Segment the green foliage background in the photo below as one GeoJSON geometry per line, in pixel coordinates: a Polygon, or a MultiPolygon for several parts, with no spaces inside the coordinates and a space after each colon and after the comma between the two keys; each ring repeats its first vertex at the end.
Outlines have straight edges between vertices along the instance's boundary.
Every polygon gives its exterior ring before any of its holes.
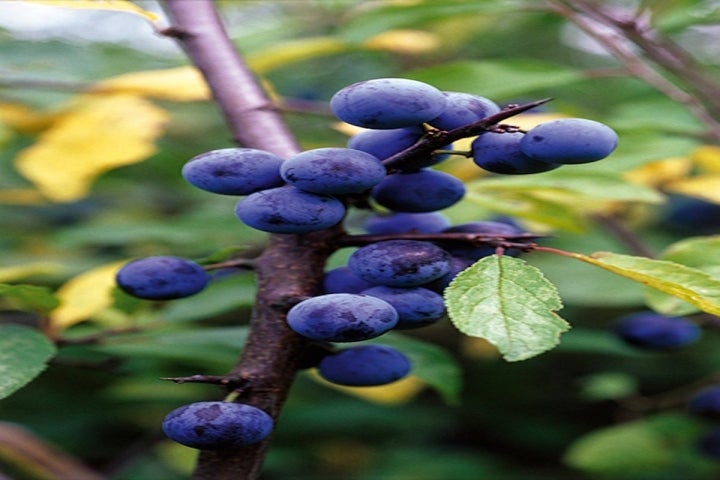
{"type": "MultiPolygon", "coordinates": [[[[553,350],[523,362],[505,362],[490,346],[463,336],[447,321],[411,334],[418,341],[388,337],[413,353],[428,388],[403,403],[376,403],[319,385],[308,372],[301,374],[281,418],[266,467],[267,479],[543,479],[618,478],[656,480],[716,478],[720,468],[694,451],[695,438],[713,425],[684,414],[683,401],[697,382],[715,378],[720,364],[720,339],[710,320],[700,343],[669,353],[643,353],[620,344],[609,331],[618,315],[646,308],[647,293],[639,284],[578,261],[538,252],[523,257],[556,285],[565,307],[560,314],[572,327],[553,350]]],[[[296,60],[269,67],[262,77],[286,103],[307,111],[287,113],[287,120],[304,147],[343,146],[347,138],[321,110],[334,92],[352,82],[375,77],[408,77],[427,81],[442,89],[477,93],[504,105],[554,96],[543,111],[600,120],[618,130],[621,147],[606,161],[525,178],[474,179],[458,160],[442,166],[465,176],[471,193],[467,200],[445,212],[457,222],[515,213],[532,229],[551,235],[542,244],[585,254],[600,251],[635,253],[592,215],[599,213],[621,219],[652,251],[659,252],[694,233],[674,230],[663,222],[664,196],[649,187],[628,183],[621,174],[659,160],[689,156],[703,144],[703,126],[683,108],[637,78],[620,72],[614,59],[578,48],[579,37],[563,18],[538,6],[544,2],[514,0],[385,2],[381,1],[304,0],[287,2],[219,2],[232,34],[243,53],[269,57],[296,48],[296,60]],[[400,29],[422,30],[439,43],[416,54],[405,47],[370,49],[365,41],[379,34],[400,29]],[[307,47],[315,37],[331,40],[327,49],[307,47]]],[[[0,418],[24,426],[46,441],[117,480],[186,479],[196,452],[165,440],[159,428],[164,414],[183,403],[221,395],[214,387],[164,382],[159,378],[224,373],[233,363],[245,336],[254,290],[251,274],[238,273],[221,278],[199,296],[165,304],[150,304],[116,293],[113,307],[65,331],[48,369],[26,386],[5,381],[5,389],[20,390],[0,401],[0,418]]],[[[55,349],[35,330],[55,304],[51,293],[69,279],[93,267],[138,256],[172,254],[200,260],[223,256],[230,247],[253,254],[261,248],[264,236],[238,223],[231,212],[236,199],[202,193],[183,182],[179,169],[192,155],[233,145],[214,105],[209,102],[177,102],[157,101],[171,116],[164,135],[157,141],[158,151],[144,162],[112,170],[99,178],[86,198],[75,202],[22,204],[8,194],[0,205],[0,268],[24,268],[25,274],[0,291],[2,334],[20,329],[34,364],[42,364],[55,349]]],[[[185,65],[184,57],[154,54],[110,44],[20,39],[0,30],[0,71],[8,73],[0,84],[0,103],[15,103],[46,112],[59,107],[75,93],[66,87],[83,85],[128,72],[185,65]]],[[[712,1],[645,2],[654,12],[657,27],[700,55],[704,47],[696,26],[720,20],[712,1]]],[[[38,139],[32,132],[22,131],[0,116],[0,189],[7,193],[30,186],[13,167],[15,155],[38,139]]],[[[705,239],[666,255],[694,267],[705,266],[701,251],[714,249],[715,240],[705,239]]],[[[44,478],[29,472],[30,459],[12,454],[12,445],[0,449],[0,463],[20,478],[44,478]]],[[[0,352],[1,371],[19,369],[24,360],[2,357],[16,345],[0,352]]],[[[707,70],[717,76],[718,63],[702,56],[707,70]]],[[[349,252],[341,251],[331,261],[340,265],[349,252]]],[[[650,297],[660,309],[669,300],[650,297]]]]}

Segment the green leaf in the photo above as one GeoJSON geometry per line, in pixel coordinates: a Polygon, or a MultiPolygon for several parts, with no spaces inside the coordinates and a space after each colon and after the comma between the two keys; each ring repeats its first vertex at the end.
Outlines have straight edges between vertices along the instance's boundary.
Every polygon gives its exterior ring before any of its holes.
{"type": "Polygon", "coordinates": [[[677,263],[664,260],[657,260],[641,257],[603,252],[598,252],[590,256],[574,253],[568,256],[591,264],[628,278],[683,300],[710,314],[720,315],[720,280],[715,279],[707,273],[677,263]]]}
{"type": "Polygon", "coordinates": [[[686,416],[668,414],[616,425],[591,432],[580,438],[570,445],[564,457],[564,462],[574,468],[591,473],[605,475],[615,478],[637,478],[638,474],[646,475],[670,470],[672,466],[677,466],[686,461],[687,450],[694,448],[697,437],[701,434],[702,427],[700,423],[686,416]]]}
{"type": "Polygon", "coordinates": [[[497,100],[513,99],[546,89],[558,90],[567,85],[584,79],[580,70],[576,70],[563,65],[529,59],[507,59],[501,63],[487,60],[479,61],[459,61],[412,72],[409,77],[433,85],[442,90],[465,92],[480,95],[497,100]]]}
{"type": "MultiPolygon", "coordinates": [[[[687,266],[705,272],[715,279],[720,280],[720,236],[708,236],[706,237],[693,237],[682,240],[669,246],[660,254],[658,258],[687,266]]],[[[660,313],[677,316],[690,314],[698,311],[697,307],[678,298],[654,289],[646,289],[646,301],[649,306],[660,313]]]]}
{"type": "Polygon", "coordinates": [[[459,402],[459,396],[462,384],[461,368],[457,361],[445,350],[435,344],[396,333],[391,332],[375,340],[371,343],[385,344],[398,349],[408,356],[412,365],[412,374],[437,391],[448,404],[456,406],[459,402]]]}
{"type": "Polygon", "coordinates": [[[562,303],[556,289],[542,274],[538,269],[528,264],[524,260],[505,256],[493,255],[482,259],[458,275],[445,292],[446,307],[451,320],[458,329],[468,335],[484,338],[497,347],[506,360],[515,361],[527,359],[555,347],[559,342],[559,335],[570,328],[567,322],[554,312],[562,308],[562,303]]]}
{"type": "Polygon", "coordinates": [[[35,312],[41,315],[45,315],[59,305],[59,301],[49,288],[41,286],[18,284],[20,285],[0,284],[0,304],[4,304],[11,308],[19,310],[35,312]]]}
{"type": "Polygon", "coordinates": [[[0,399],[7,397],[28,383],[40,374],[46,367],[46,362],[53,357],[56,351],[55,345],[37,330],[21,326],[9,325],[0,325],[0,399]]]}

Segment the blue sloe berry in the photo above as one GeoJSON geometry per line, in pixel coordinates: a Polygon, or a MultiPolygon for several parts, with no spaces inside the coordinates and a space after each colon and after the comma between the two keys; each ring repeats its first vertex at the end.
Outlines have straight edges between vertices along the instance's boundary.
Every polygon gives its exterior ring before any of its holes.
{"type": "Polygon", "coordinates": [[[534,174],[556,169],[561,165],[533,159],[520,150],[520,144],[525,135],[520,132],[506,132],[502,133],[488,132],[480,135],[471,143],[471,147],[474,163],[485,170],[494,173],[510,175],[534,174]]]}
{"type": "Polygon", "coordinates": [[[197,293],[204,289],[210,281],[210,277],[202,267],[193,261],[173,256],[152,256],[130,261],[119,269],[116,275],[116,282],[119,288],[130,295],[139,298],[155,300],[169,300],[187,297],[197,293]]]}
{"type": "Polygon", "coordinates": [[[437,211],[448,207],[460,201],[466,192],[463,182],[457,178],[445,172],[428,169],[423,169],[412,172],[400,172],[389,175],[371,190],[371,197],[379,204],[393,211],[415,213],[437,211]]]}
{"type": "Polygon", "coordinates": [[[534,159],[555,164],[577,164],[593,162],[605,158],[617,147],[618,139],[617,133],[605,124],[592,120],[577,118],[565,118],[541,123],[528,131],[520,143],[520,149],[526,155],[534,159]]]}
{"type": "Polygon", "coordinates": [[[365,290],[361,294],[373,296],[384,300],[393,306],[398,311],[398,322],[395,329],[410,329],[430,325],[441,319],[445,313],[444,298],[439,294],[424,287],[391,287],[379,285],[365,290]]]}
{"type": "Polygon", "coordinates": [[[641,348],[652,350],[664,350],[678,348],[695,342],[701,337],[701,328],[693,322],[683,317],[670,317],[650,311],[644,311],[628,315],[621,318],[615,327],[615,331],[621,340],[631,345],[641,348]]]}
{"type": "Polygon", "coordinates": [[[462,92],[443,92],[447,100],[446,108],[439,116],[427,122],[432,126],[442,130],[451,130],[468,125],[500,112],[500,107],[490,99],[480,96],[462,92]]]}
{"type": "Polygon", "coordinates": [[[325,357],[320,361],[318,368],[320,375],[325,379],[333,383],[348,386],[373,386],[389,384],[404,377],[411,371],[411,365],[409,359],[401,352],[389,346],[372,344],[351,347],[325,357]]]}

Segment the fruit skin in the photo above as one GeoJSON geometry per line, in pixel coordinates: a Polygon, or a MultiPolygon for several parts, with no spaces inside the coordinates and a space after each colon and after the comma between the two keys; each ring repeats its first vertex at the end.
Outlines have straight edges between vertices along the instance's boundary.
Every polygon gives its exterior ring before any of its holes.
{"type": "Polygon", "coordinates": [[[689,398],[687,405],[688,410],[692,413],[701,416],[713,419],[720,419],[720,385],[716,385],[714,386],[708,387],[697,392],[689,398]]]}
{"type": "Polygon", "coordinates": [[[302,301],[291,308],[287,315],[287,322],[290,328],[297,333],[307,338],[320,341],[341,342],[352,342],[370,339],[381,335],[391,329],[397,324],[398,316],[397,311],[388,303],[380,299],[366,295],[345,293],[336,293],[317,296],[302,301]]]}
{"type": "Polygon", "coordinates": [[[701,337],[701,330],[698,325],[682,317],[670,317],[650,311],[644,311],[625,316],[620,319],[615,328],[615,332],[624,342],[637,347],[652,350],[666,350],[681,347],[693,343],[701,337]]]}
{"type": "Polygon", "coordinates": [[[323,358],[318,365],[318,369],[321,376],[332,383],[348,386],[375,386],[391,383],[404,377],[411,371],[411,365],[409,359],[402,353],[391,347],[383,345],[364,345],[348,348],[323,358]]]}
{"type": "Polygon", "coordinates": [[[154,300],[169,300],[187,297],[197,293],[204,289],[210,281],[210,277],[200,265],[187,259],[171,256],[152,256],[130,261],[120,268],[116,275],[116,282],[119,288],[130,295],[138,298],[154,300]]]}
{"type": "Polygon", "coordinates": [[[460,92],[443,92],[447,99],[446,109],[437,117],[427,122],[432,126],[439,129],[448,131],[474,123],[482,119],[500,112],[500,107],[491,100],[481,96],[460,92]]]}
{"type": "Polygon", "coordinates": [[[286,182],[304,191],[319,194],[339,195],[364,192],[379,183],[386,176],[386,169],[379,159],[368,153],[358,150],[347,148],[320,148],[305,151],[286,160],[280,167],[280,174],[286,182]]]}
{"type": "Polygon", "coordinates": [[[452,256],[449,271],[441,277],[429,283],[423,285],[423,287],[429,289],[438,293],[442,293],[457,275],[472,265],[476,261],[468,258],[452,256]]]}
{"type": "Polygon", "coordinates": [[[363,227],[367,233],[374,234],[382,234],[405,233],[411,232],[418,233],[435,233],[440,232],[451,225],[447,217],[438,212],[411,213],[401,212],[391,212],[385,215],[379,214],[370,215],[364,222],[363,227]]]}
{"type": "Polygon", "coordinates": [[[398,311],[398,322],[394,329],[407,329],[416,328],[432,324],[443,318],[445,311],[444,298],[437,293],[422,287],[398,287],[376,286],[362,291],[362,294],[373,296],[384,300],[393,306],[398,311]]]}
{"type": "Polygon", "coordinates": [[[434,118],[441,114],[446,106],[447,100],[440,90],[423,82],[400,78],[378,78],[354,83],[335,93],[330,101],[330,108],[338,118],[350,124],[370,129],[390,129],[417,126],[434,118]]]}
{"type": "Polygon", "coordinates": [[[559,164],[579,164],[593,162],[605,158],[617,147],[618,139],[616,132],[606,125],[592,120],[577,118],[565,118],[541,123],[528,131],[520,143],[520,149],[526,155],[540,161],[559,164]]]}
{"type": "Polygon", "coordinates": [[[345,214],[345,208],[341,201],[331,196],[316,194],[303,191],[291,186],[285,186],[256,192],[240,200],[235,207],[235,214],[238,219],[250,227],[266,232],[288,234],[299,234],[322,230],[335,225],[341,221],[345,214]]]}
{"type": "Polygon", "coordinates": [[[260,442],[270,434],[274,425],[273,419],[266,412],[251,405],[217,401],[195,402],[180,407],[167,414],[162,425],[163,430],[168,437],[181,444],[197,449],[214,450],[233,448],[260,442]]]}
{"type": "Polygon", "coordinates": [[[228,195],[247,195],[261,190],[282,186],[284,182],[278,171],[283,159],[271,153],[262,150],[247,148],[225,148],[211,151],[195,156],[184,165],[181,172],[186,181],[197,188],[214,193],[228,195]]]}
{"type": "Polygon", "coordinates": [[[533,159],[521,151],[520,147],[521,141],[525,138],[525,134],[518,132],[509,132],[501,133],[487,132],[477,137],[471,144],[471,149],[474,163],[484,170],[494,173],[512,175],[533,174],[553,170],[561,165],[533,159]]]}
{"type": "Polygon", "coordinates": [[[389,175],[371,190],[371,196],[379,204],[391,210],[399,212],[418,213],[436,211],[449,207],[462,199],[466,190],[463,182],[451,175],[441,171],[425,169],[412,172],[400,172],[389,175]]]}
{"type": "Polygon", "coordinates": [[[432,281],[446,274],[450,268],[450,254],[431,242],[398,239],[378,242],[361,247],[350,255],[347,266],[358,276],[374,284],[381,285],[403,287],[418,286],[432,281]]]}
{"type": "Polygon", "coordinates": [[[668,201],[663,209],[661,221],[662,226],[671,230],[686,234],[690,233],[695,234],[715,234],[720,232],[720,204],[707,201],[699,198],[676,194],[672,194],[668,196],[668,201]]]}
{"type": "Polygon", "coordinates": [[[332,293],[358,293],[374,285],[359,277],[347,266],[341,266],[325,272],[323,279],[323,292],[327,294],[332,293]]]}
{"type": "MultiPolygon", "coordinates": [[[[367,130],[359,132],[348,139],[347,147],[363,151],[383,160],[388,158],[412,146],[425,135],[425,131],[422,127],[416,126],[396,129],[376,130],[367,130]]],[[[435,155],[431,154],[422,159],[415,159],[413,165],[415,169],[431,166],[439,163],[449,157],[448,153],[435,155]]],[[[444,150],[450,150],[454,147],[450,144],[443,147],[444,150]]]]}

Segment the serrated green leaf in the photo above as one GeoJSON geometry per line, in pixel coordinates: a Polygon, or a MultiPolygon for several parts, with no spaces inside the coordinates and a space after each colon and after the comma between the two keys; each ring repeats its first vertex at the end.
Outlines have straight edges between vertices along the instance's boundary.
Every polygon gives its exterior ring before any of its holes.
{"type": "Polygon", "coordinates": [[[505,256],[493,255],[482,259],[458,275],[445,291],[445,299],[449,317],[455,326],[464,334],[483,338],[496,346],[506,360],[515,361],[527,359],[555,347],[559,342],[559,335],[570,328],[568,323],[554,312],[562,309],[562,303],[555,287],[538,270],[521,259],[505,256]]]}
{"type": "Polygon", "coordinates": [[[437,391],[448,404],[455,405],[459,402],[459,396],[462,385],[461,367],[458,363],[447,351],[432,343],[391,332],[371,342],[393,346],[408,356],[412,365],[412,374],[437,391]]]}
{"type": "Polygon", "coordinates": [[[50,340],[37,330],[17,325],[0,325],[0,399],[7,397],[28,383],[41,373],[46,367],[46,362],[56,353],[56,347],[50,340]]]}
{"type": "MultiPolygon", "coordinates": [[[[668,246],[657,258],[677,263],[705,272],[715,279],[720,281],[720,236],[704,236],[685,239],[668,246]]],[[[661,313],[676,316],[687,315],[698,311],[697,307],[678,298],[654,289],[647,289],[645,297],[648,306],[661,313]]]]}
{"type": "Polygon", "coordinates": [[[0,302],[14,309],[35,312],[41,315],[45,315],[59,305],[59,301],[49,288],[35,285],[15,284],[0,284],[0,302]]]}
{"type": "Polygon", "coordinates": [[[641,257],[604,252],[598,252],[590,256],[574,253],[568,256],[591,264],[628,278],[683,300],[710,314],[720,315],[720,281],[703,271],[665,260],[657,260],[641,257]]]}

